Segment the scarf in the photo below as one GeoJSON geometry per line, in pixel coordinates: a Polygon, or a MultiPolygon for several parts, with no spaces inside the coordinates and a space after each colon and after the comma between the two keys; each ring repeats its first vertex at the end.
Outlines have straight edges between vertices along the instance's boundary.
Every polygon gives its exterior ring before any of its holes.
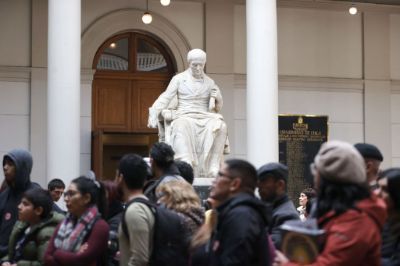
{"type": "Polygon", "coordinates": [[[77,221],[73,218],[69,212],[67,216],[62,223],[59,229],[55,238],[54,243],[55,247],[62,250],[76,252],[78,251],[84,239],[90,232],[92,228],[95,223],[100,217],[97,207],[93,206],[87,209],[77,221]]]}

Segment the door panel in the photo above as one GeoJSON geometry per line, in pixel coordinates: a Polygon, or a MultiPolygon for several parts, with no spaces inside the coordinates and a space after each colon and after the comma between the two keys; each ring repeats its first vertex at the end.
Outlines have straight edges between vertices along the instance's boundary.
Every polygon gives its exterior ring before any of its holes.
{"type": "Polygon", "coordinates": [[[131,81],[127,80],[105,79],[98,79],[94,81],[94,120],[94,129],[102,129],[108,131],[129,131],[131,127],[131,114],[132,110],[131,105],[131,92],[130,87],[131,81]]]}
{"type": "Polygon", "coordinates": [[[138,81],[134,83],[134,92],[132,102],[136,105],[135,111],[132,117],[133,119],[132,123],[134,131],[146,132],[154,132],[153,130],[149,131],[149,128],[147,127],[148,117],[149,113],[147,112],[154,102],[165,89],[167,81],[138,81]]]}
{"type": "Polygon", "coordinates": [[[93,158],[92,163],[92,168],[98,178],[105,180],[113,180],[115,177],[115,172],[118,167],[118,162],[124,154],[131,153],[139,154],[144,157],[147,157],[150,149],[153,144],[158,141],[158,135],[155,133],[150,134],[146,133],[142,134],[126,133],[113,133],[104,132],[101,130],[93,131],[92,138],[92,154],[93,158]]]}

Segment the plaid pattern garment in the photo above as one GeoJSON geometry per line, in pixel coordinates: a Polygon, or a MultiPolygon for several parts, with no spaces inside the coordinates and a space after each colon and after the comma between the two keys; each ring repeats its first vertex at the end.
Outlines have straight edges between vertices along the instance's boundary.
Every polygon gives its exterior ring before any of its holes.
{"type": "Polygon", "coordinates": [[[86,210],[86,212],[76,221],[68,212],[67,216],[62,223],[58,231],[54,241],[54,244],[56,248],[68,251],[72,251],[74,252],[78,251],[84,239],[88,234],[91,230],[94,224],[100,217],[97,207],[93,206],[86,210]]]}

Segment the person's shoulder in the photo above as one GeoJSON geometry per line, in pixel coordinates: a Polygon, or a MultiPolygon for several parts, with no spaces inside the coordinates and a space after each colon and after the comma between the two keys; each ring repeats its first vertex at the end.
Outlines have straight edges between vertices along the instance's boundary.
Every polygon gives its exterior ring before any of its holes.
{"type": "Polygon", "coordinates": [[[173,181],[185,181],[185,179],[179,175],[168,175],[164,177],[163,177],[161,181],[159,183],[157,187],[168,182],[173,181]]]}
{"type": "MultiPolygon", "coordinates": [[[[145,203],[141,202],[137,202],[133,201],[134,202],[129,203],[129,206],[127,206],[126,213],[127,216],[131,216],[131,217],[145,214],[147,215],[151,213],[152,213],[149,206],[145,203]]],[[[142,198],[146,200],[148,200],[148,199],[145,195],[139,197],[142,198]]]]}
{"type": "Polygon", "coordinates": [[[108,232],[109,230],[109,226],[108,224],[104,219],[100,218],[101,219],[98,219],[95,223],[93,227],[94,229],[101,230],[101,231],[104,230],[108,232]]]}
{"type": "Polygon", "coordinates": [[[255,198],[247,195],[242,194],[235,199],[234,199],[229,203],[225,206],[225,210],[222,211],[227,213],[227,215],[234,216],[253,215],[257,213],[266,211],[266,207],[262,202],[255,198]]]}
{"type": "Polygon", "coordinates": [[[206,74],[204,74],[204,79],[205,81],[210,83],[214,83],[214,80],[206,74]]]}
{"type": "Polygon", "coordinates": [[[18,220],[15,224],[12,231],[18,235],[18,234],[26,229],[26,228],[30,225],[25,222],[20,221],[18,220]]]}
{"type": "Polygon", "coordinates": [[[298,212],[292,201],[289,199],[288,199],[284,201],[279,205],[275,208],[274,209],[275,212],[280,213],[294,213],[298,214],[298,212]]]}
{"type": "Polygon", "coordinates": [[[282,206],[281,208],[277,209],[272,212],[272,219],[281,221],[292,220],[296,220],[300,219],[300,216],[296,209],[289,206],[282,206]]]}
{"type": "Polygon", "coordinates": [[[149,206],[148,206],[144,203],[139,202],[135,202],[130,204],[126,211],[124,219],[128,222],[126,223],[138,226],[140,224],[153,224],[155,220],[155,217],[152,211],[149,206]]]}
{"type": "Polygon", "coordinates": [[[40,240],[42,240],[46,241],[52,236],[58,225],[62,220],[60,221],[57,219],[51,219],[47,222],[42,223],[42,224],[38,230],[37,234],[37,238],[40,240]]]}

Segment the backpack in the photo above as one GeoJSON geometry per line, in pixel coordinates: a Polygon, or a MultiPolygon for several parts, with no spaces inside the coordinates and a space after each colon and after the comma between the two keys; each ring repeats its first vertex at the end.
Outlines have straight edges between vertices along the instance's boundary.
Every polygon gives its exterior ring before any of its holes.
{"type": "Polygon", "coordinates": [[[186,238],[186,227],[184,226],[183,219],[176,213],[164,207],[155,204],[144,198],[135,198],[126,204],[121,225],[124,234],[129,239],[127,226],[125,218],[125,213],[129,206],[131,204],[135,202],[145,204],[153,212],[155,219],[154,225],[153,248],[149,263],[150,266],[187,266],[189,263],[189,245],[190,240],[186,238]]]}

